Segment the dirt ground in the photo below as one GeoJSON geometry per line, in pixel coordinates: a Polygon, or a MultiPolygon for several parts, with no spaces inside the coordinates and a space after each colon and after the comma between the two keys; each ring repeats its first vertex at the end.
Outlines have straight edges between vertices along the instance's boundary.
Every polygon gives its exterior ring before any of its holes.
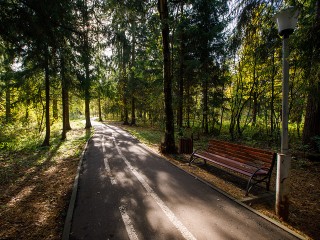
{"type": "MultiPolygon", "coordinates": [[[[15,166],[14,181],[6,182],[0,184],[0,240],[12,240],[21,239],[25,240],[54,239],[56,240],[61,239],[66,214],[79,161],[79,156],[84,148],[84,141],[81,141],[77,144],[72,145],[72,149],[66,145],[66,149],[60,148],[53,151],[49,151],[45,157],[45,161],[33,167],[21,164],[15,166]]],[[[11,158],[22,161],[27,158],[33,158],[37,161],[36,153],[29,155],[17,153],[11,158]]],[[[84,135],[83,131],[76,130],[70,132],[82,137],[84,135]]],[[[9,167],[4,164],[3,156],[0,156],[0,167],[9,167]]]]}
{"type": "Polygon", "coordinates": [[[78,159],[61,159],[53,164],[49,164],[39,169],[30,170],[20,181],[9,186],[1,186],[0,192],[2,192],[0,200],[1,204],[0,215],[0,239],[60,239],[63,227],[66,210],[69,200],[78,162],[78,159]]]}
{"type": "MultiPolygon", "coordinates": [[[[17,167],[16,171],[21,173],[20,178],[13,183],[0,185],[0,240],[19,239],[61,239],[65,217],[77,168],[79,157],[62,157],[64,156],[56,153],[54,157],[48,156],[48,160],[43,164],[35,168],[25,169],[17,167]]],[[[308,239],[320,239],[320,190],[319,186],[320,178],[320,162],[313,162],[301,159],[294,159],[292,163],[291,179],[290,218],[286,225],[303,235],[308,239]]],[[[209,165],[195,164],[189,167],[187,163],[189,155],[169,155],[167,159],[187,171],[203,179],[239,200],[244,200],[244,190],[248,180],[239,176],[209,165]]],[[[274,213],[274,194],[267,194],[268,197],[261,198],[266,192],[264,188],[256,187],[249,196],[258,198],[257,200],[246,202],[254,208],[271,218],[277,219],[274,213]]],[[[271,193],[274,193],[275,179],[273,175],[273,182],[271,188],[271,193]]],[[[275,175],[276,170],[272,171],[275,175]]],[[[80,148],[85,147],[82,144],[80,148]]],[[[73,153],[69,156],[75,156],[73,153]]]]}

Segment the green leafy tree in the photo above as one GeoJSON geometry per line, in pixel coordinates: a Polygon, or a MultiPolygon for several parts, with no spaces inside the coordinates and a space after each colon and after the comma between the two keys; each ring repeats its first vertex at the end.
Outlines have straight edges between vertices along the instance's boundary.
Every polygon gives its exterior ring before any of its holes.
{"type": "Polygon", "coordinates": [[[199,64],[198,69],[198,75],[201,80],[202,110],[202,127],[205,133],[209,133],[209,126],[208,122],[209,112],[209,95],[210,90],[213,86],[211,85],[215,82],[214,79],[218,72],[215,73],[223,61],[224,52],[223,52],[225,40],[224,35],[224,29],[227,23],[227,19],[225,16],[228,10],[228,4],[224,1],[194,1],[192,4],[191,24],[193,25],[192,31],[194,36],[192,41],[195,47],[194,55],[198,61],[199,64]]]}

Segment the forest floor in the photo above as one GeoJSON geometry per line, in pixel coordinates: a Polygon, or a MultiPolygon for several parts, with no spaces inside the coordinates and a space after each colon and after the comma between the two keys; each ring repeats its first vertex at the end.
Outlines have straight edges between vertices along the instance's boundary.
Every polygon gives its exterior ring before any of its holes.
{"type": "MultiPolygon", "coordinates": [[[[85,146],[85,141],[91,133],[85,131],[82,127],[78,127],[68,133],[68,140],[63,142],[57,141],[48,149],[41,149],[31,152],[18,152],[7,155],[1,152],[0,157],[0,240],[23,239],[61,239],[65,217],[80,156],[85,146]]],[[[309,239],[320,239],[319,233],[320,211],[320,189],[318,185],[320,181],[320,161],[313,162],[302,158],[297,158],[292,161],[290,205],[290,219],[285,225],[309,239]]],[[[189,167],[187,163],[189,155],[165,155],[167,159],[184,170],[193,174],[241,201],[244,197],[244,191],[247,180],[239,176],[209,165],[195,164],[189,167]]],[[[267,216],[278,221],[274,211],[274,194],[270,197],[248,202],[250,206],[267,216]]],[[[144,140],[140,135],[139,139],[156,150],[160,147],[151,140],[144,140]]],[[[254,197],[263,195],[266,191],[258,187],[249,195],[254,197]]],[[[142,128],[130,127],[126,129],[133,133],[139,132],[142,128]]],[[[275,176],[273,176],[271,191],[273,194],[275,176]]],[[[150,138],[156,135],[148,129],[150,138]]]]}
{"type": "Polygon", "coordinates": [[[51,138],[51,147],[37,147],[33,149],[24,149],[16,152],[4,151],[0,151],[0,240],[24,239],[25,240],[52,239],[56,240],[61,239],[66,213],[70,199],[74,181],[80,156],[84,149],[85,144],[91,133],[85,130],[82,126],[72,126],[73,130],[69,131],[67,136],[67,140],[61,142],[59,133],[51,138]]]}

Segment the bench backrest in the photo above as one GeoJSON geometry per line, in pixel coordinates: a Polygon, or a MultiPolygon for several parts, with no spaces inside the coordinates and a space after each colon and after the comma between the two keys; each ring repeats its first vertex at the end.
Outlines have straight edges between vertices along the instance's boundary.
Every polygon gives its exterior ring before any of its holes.
{"type": "Polygon", "coordinates": [[[255,148],[237,144],[221,141],[211,139],[208,144],[208,152],[220,155],[233,160],[257,167],[263,167],[268,169],[272,171],[275,162],[276,156],[275,152],[255,148]]]}

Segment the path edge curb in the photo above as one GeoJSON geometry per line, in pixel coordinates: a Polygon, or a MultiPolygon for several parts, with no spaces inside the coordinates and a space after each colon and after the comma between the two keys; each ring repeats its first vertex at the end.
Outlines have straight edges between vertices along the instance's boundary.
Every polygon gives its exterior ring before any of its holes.
{"type": "Polygon", "coordinates": [[[62,237],[62,240],[69,240],[71,227],[73,216],[74,209],[75,207],[75,203],[77,195],[79,181],[79,177],[83,161],[85,158],[85,154],[88,148],[88,145],[92,138],[92,135],[87,141],[83,150],[80,156],[80,159],[77,168],[76,176],[75,177],[70,200],[64,225],[62,237]]]}
{"type": "Polygon", "coordinates": [[[160,156],[164,157],[169,163],[181,170],[185,172],[193,177],[197,180],[205,184],[211,188],[217,191],[233,201],[252,212],[256,214],[270,222],[280,228],[286,231],[297,238],[303,240],[307,238],[303,236],[287,227],[283,224],[265,215],[254,209],[237,199],[233,197],[226,192],[211,184],[209,182],[202,178],[196,175],[185,170],[178,165],[174,163],[167,159],[168,158],[164,155],[160,154],[160,156]]]}
{"type": "Polygon", "coordinates": [[[289,233],[297,238],[302,240],[306,239],[305,237],[287,227],[283,224],[265,215],[254,209],[237,199],[233,197],[227,193],[213,185],[208,182],[204,179],[193,174],[188,172],[181,168],[177,165],[167,160],[168,161],[173,165],[192,176],[197,180],[200,181],[208,186],[213,189],[217,191],[233,201],[259,216],[265,219],[273,224],[289,233]]]}

